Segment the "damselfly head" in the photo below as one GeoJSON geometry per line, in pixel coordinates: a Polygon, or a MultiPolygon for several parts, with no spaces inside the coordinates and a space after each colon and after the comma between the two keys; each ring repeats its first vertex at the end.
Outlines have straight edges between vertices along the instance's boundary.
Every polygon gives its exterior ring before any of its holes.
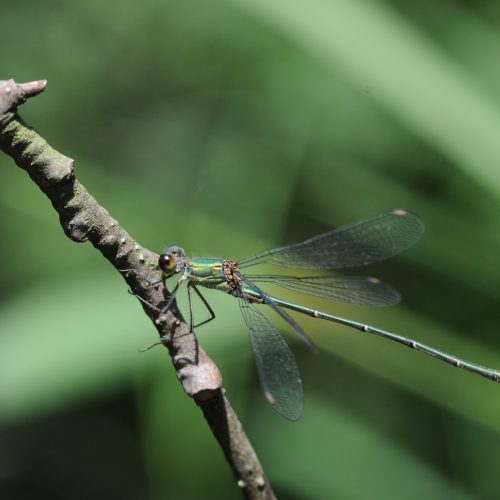
{"type": "Polygon", "coordinates": [[[166,249],[159,257],[158,264],[161,270],[168,276],[181,272],[185,266],[185,252],[181,247],[177,246],[171,246],[166,249]]]}

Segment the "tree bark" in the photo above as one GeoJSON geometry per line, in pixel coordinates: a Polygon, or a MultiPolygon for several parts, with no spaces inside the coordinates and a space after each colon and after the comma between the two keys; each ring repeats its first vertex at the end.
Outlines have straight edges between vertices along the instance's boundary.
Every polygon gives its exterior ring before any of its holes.
{"type": "Polygon", "coordinates": [[[77,179],[74,172],[74,161],[54,149],[34,130],[25,123],[17,113],[17,107],[44,90],[47,82],[43,80],[20,84],[12,80],[0,81],[0,148],[22,168],[48,197],[59,215],[61,225],[66,235],[75,242],[89,241],[122,275],[133,293],[140,298],[145,312],[156,327],[162,344],[168,349],[178,378],[186,393],[199,405],[235,476],[237,485],[247,499],[274,499],[274,494],[254,450],[225,394],[219,369],[199,344],[195,335],[191,333],[175,303],[166,313],[162,311],[170,295],[161,279],[161,273],[158,267],[158,254],[141,246],[127,232],[91,195],[77,179]]]}

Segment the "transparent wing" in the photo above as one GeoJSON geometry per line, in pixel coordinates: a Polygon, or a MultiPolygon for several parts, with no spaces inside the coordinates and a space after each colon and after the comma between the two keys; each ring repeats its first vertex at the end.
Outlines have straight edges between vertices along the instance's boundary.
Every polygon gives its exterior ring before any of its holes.
{"type": "Polygon", "coordinates": [[[417,215],[405,210],[398,209],[375,216],[313,237],[299,243],[264,251],[253,256],[244,259],[238,262],[241,268],[266,262],[286,267],[317,269],[336,269],[363,266],[378,262],[400,253],[416,243],[422,237],[425,227],[423,222],[417,215]]]}
{"type": "Polygon", "coordinates": [[[286,312],[274,302],[273,298],[258,287],[254,283],[237,271],[234,271],[235,275],[239,278],[240,283],[244,283],[249,289],[257,293],[262,298],[263,302],[270,307],[290,325],[293,329],[310,348],[315,352],[319,352],[318,349],[310,338],[300,325],[286,312]]]}
{"type": "Polygon", "coordinates": [[[397,304],[400,300],[400,294],[392,287],[376,278],[363,276],[313,277],[299,277],[275,275],[257,275],[253,276],[246,276],[253,282],[258,283],[267,282],[277,284],[287,289],[298,292],[357,305],[366,306],[385,306],[397,304]]]}
{"type": "Polygon", "coordinates": [[[249,330],[251,343],[256,363],[258,375],[266,398],[278,413],[285,418],[292,421],[298,420],[303,412],[303,392],[301,379],[295,359],[290,349],[283,338],[264,315],[258,311],[248,300],[240,295],[239,300],[239,306],[249,330]]]}

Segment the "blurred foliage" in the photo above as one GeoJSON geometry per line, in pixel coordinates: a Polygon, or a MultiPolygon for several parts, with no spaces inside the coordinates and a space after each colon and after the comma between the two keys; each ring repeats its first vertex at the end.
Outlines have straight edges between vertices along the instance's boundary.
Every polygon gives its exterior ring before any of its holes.
{"type": "MultiPolygon", "coordinates": [[[[23,106],[20,114],[60,151],[77,160],[77,175],[90,191],[140,243],[157,250],[179,243],[192,255],[241,257],[267,247],[295,240],[388,209],[403,207],[419,213],[427,223],[426,237],[412,251],[368,271],[395,285],[405,295],[402,306],[376,310],[318,302],[318,307],[395,331],[489,366],[500,366],[498,330],[500,231],[500,142],[499,3],[492,1],[313,0],[309,2],[249,0],[171,2],[29,0],[22,3],[2,2],[1,78],[50,80],[46,92],[23,106]]],[[[0,217],[2,273],[0,279],[0,497],[12,499],[161,498],[238,498],[234,481],[196,406],[184,395],[162,348],[138,355],[137,349],[155,341],[154,331],[122,281],[90,245],[76,245],[65,238],[50,204],[11,159],[0,155],[0,217]]],[[[295,425],[280,419],[265,402],[257,382],[245,328],[233,298],[209,292],[218,319],[198,332],[203,345],[221,366],[228,392],[281,499],[499,498],[497,454],[500,444],[500,387],[379,338],[368,338],[339,326],[300,319],[323,351],[316,357],[299,343],[293,344],[305,383],[305,416],[295,425]]]]}

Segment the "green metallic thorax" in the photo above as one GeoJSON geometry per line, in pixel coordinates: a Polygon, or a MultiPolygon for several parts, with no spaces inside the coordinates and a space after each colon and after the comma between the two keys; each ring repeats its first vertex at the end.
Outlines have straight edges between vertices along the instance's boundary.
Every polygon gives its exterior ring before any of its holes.
{"type": "Polygon", "coordinates": [[[223,272],[223,260],[215,258],[201,258],[197,259],[189,259],[186,264],[186,269],[189,274],[189,278],[192,284],[202,286],[208,288],[214,288],[226,292],[230,292],[230,288],[226,278],[223,272]]]}

